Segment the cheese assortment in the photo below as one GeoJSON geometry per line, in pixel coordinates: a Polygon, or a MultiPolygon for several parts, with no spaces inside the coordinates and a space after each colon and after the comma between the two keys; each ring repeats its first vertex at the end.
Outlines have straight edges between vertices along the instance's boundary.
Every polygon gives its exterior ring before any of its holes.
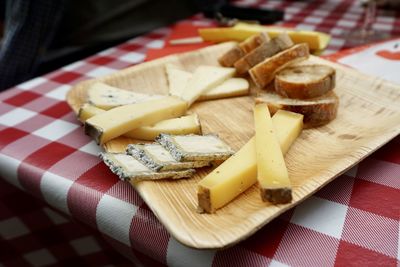
{"type": "Polygon", "coordinates": [[[101,145],[119,136],[154,142],[129,144],[124,153],[101,153],[102,160],[120,179],[130,181],[189,178],[196,173],[196,168],[216,167],[198,183],[197,193],[198,207],[199,212],[213,213],[233,200],[239,195],[257,183],[259,188],[262,201],[274,204],[285,204],[292,201],[292,187],[284,156],[300,134],[303,128],[303,120],[307,119],[306,126],[317,126],[328,122],[336,116],[338,101],[332,90],[335,84],[335,71],[325,68],[323,72],[318,65],[293,67],[297,62],[307,59],[310,46],[315,49],[321,48],[321,35],[309,34],[300,35],[295,32],[278,33],[260,26],[251,26],[240,24],[232,28],[208,30],[203,31],[204,38],[235,38],[242,41],[217,60],[224,67],[200,65],[190,72],[173,64],[165,64],[165,73],[169,87],[169,96],[141,94],[121,89],[102,83],[95,83],[88,89],[87,102],[79,110],[78,119],[84,123],[85,132],[101,145]],[[203,135],[199,118],[196,113],[186,114],[196,101],[204,101],[245,95],[249,94],[249,81],[242,77],[234,77],[238,75],[249,74],[255,85],[262,89],[275,80],[276,93],[271,90],[256,98],[256,103],[253,111],[255,130],[255,134],[237,153],[215,133],[208,133],[203,135]],[[335,101],[332,109],[325,104],[329,93],[335,101]],[[302,37],[309,44],[303,43],[297,44],[302,37]],[[299,94],[303,99],[291,99],[299,94]],[[331,84],[325,86],[327,79],[331,84]],[[333,114],[328,117],[322,114],[333,114]],[[317,95],[318,99],[310,98],[317,95]],[[296,89],[301,87],[301,93],[296,89]]]}

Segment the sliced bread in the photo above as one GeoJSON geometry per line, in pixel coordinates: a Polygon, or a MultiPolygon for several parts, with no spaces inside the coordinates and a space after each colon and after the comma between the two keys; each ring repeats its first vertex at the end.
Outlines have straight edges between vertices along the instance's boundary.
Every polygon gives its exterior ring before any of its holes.
{"type": "Polygon", "coordinates": [[[314,127],[321,126],[327,123],[336,118],[339,103],[339,99],[333,91],[329,91],[328,93],[320,97],[305,100],[285,98],[281,96],[274,92],[265,92],[261,94],[255,99],[256,103],[267,103],[271,115],[280,110],[285,110],[297,113],[303,114],[304,118],[303,120],[305,128],[309,128],[314,127]]]}
{"type": "Polygon", "coordinates": [[[308,99],[322,96],[335,87],[335,69],[325,65],[300,65],[286,68],[275,75],[275,91],[282,96],[291,98],[304,99],[308,99]]]}
{"type": "Polygon", "coordinates": [[[270,38],[266,32],[261,32],[260,34],[254,35],[248,38],[231,49],[221,56],[218,60],[221,66],[228,67],[232,67],[236,61],[237,61],[250,52],[259,46],[263,43],[268,41],[271,39],[270,38]]]}
{"type": "Polygon", "coordinates": [[[267,58],[272,56],[279,52],[289,48],[289,47],[293,46],[293,43],[289,36],[285,33],[283,33],[269,41],[266,41],[237,61],[235,62],[234,66],[236,69],[238,74],[243,74],[245,73],[254,66],[261,62],[267,58]]]}
{"type": "Polygon", "coordinates": [[[267,32],[261,32],[260,34],[251,36],[239,44],[239,46],[244,53],[249,53],[258,47],[265,42],[270,41],[270,38],[267,32]]]}
{"type": "Polygon", "coordinates": [[[262,88],[269,84],[274,78],[277,72],[291,64],[307,59],[309,55],[309,49],[307,43],[302,43],[292,46],[292,47],[264,60],[249,70],[252,79],[258,87],[262,88]]]}

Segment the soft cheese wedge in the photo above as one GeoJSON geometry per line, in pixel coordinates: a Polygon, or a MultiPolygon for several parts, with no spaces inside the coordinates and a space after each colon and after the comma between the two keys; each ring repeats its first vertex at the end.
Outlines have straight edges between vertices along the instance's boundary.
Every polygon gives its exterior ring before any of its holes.
{"type": "MultiPolygon", "coordinates": [[[[257,182],[257,165],[255,139],[254,136],[237,152],[200,181],[198,185],[198,200],[199,210],[204,212],[211,213],[224,206],[231,201],[241,193],[245,191],[257,182]]],[[[301,132],[302,128],[302,121],[303,117],[301,114],[280,110],[272,118],[273,122],[282,152],[286,153],[295,140],[301,132]]]]}
{"type": "Polygon", "coordinates": [[[113,153],[101,153],[100,156],[104,163],[109,167],[111,171],[115,174],[121,179],[127,181],[150,180],[166,179],[168,178],[173,179],[177,179],[191,177],[196,171],[192,169],[183,170],[179,171],[155,172],[147,167],[137,160],[130,155],[113,153]]]}
{"type": "MultiPolygon", "coordinates": [[[[224,98],[239,96],[243,95],[247,95],[249,90],[249,84],[247,80],[242,78],[229,78],[220,84],[206,92],[201,95],[197,100],[208,100],[224,98]]],[[[169,94],[181,97],[189,80],[192,78],[193,74],[180,69],[176,65],[170,64],[166,64],[166,70],[169,83],[169,94]]]]}
{"type": "Polygon", "coordinates": [[[169,96],[160,99],[152,100],[141,103],[127,105],[118,107],[92,117],[85,122],[85,133],[93,138],[99,144],[103,144],[108,141],[140,127],[150,125],[166,119],[178,117],[184,114],[187,108],[187,103],[179,98],[173,96],[169,96]]]}
{"type": "Polygon", "coordinates": [[[93,84],[88,90],[88,102],[93,105],[101,109],[108,110],[120,106],[129,104],[138,103],[161,98],[163,96],[157,95],[150,95],[138,93],[120,89],[103,83],[98,82],[93,84]]]}
{"type": "Polygon", "coordinates": [[[177,170],[193,168],[198,168],[210,165],[210,161],[204,161],[180,162],[175,160],[171,155],[164,147],[157,143],[151,144],[132,144],[128,145],[126,152],[133,157],[141,162],[148,167],[155,171],[160,171],[177,170]]]}
{"type": "MultiPolygon", "coordinates": [[[[124,134],[124,136],[136,139],[143,140],[151,141],[155,139],[159,134],[163,133],[176,135],[197,134],[201,134],[201,125],[197,114],[193,113],[194,114],[187,115],[177,118],[169,119],[158,122],[153,125],[149,126],[144,126],[128,132],[124,134]]],[[[86,103],[80,109],[78,113],[78,119],[84,123],[88,119],[94,116],[105,112],[105,110],[100,109],[90,104],[86,103]]]]}
{"type": "Polygon", "coordinates": [[[229,68],[210,66],[199,66],[195,71],[191,79],[187,83],[183,92],[182,93],[181,98],[187,102],[189,106],[193,103],[203,94],[207,92],[229,78],[233,77],[235,73],[235,68],[229,68]]]}
{"type": "Polygon", "coordinates": [[[184,91],[187,83],[192,77],[192,73],[180,69],[177,66],[169,63],[165,65],[168,80],[169,84],[169,94],[172,95],[180,97],[184,91]]]}
{"type": "Polygon", "coordinates": [[[275,133],[275,129],[266,104],[257,104],[254,109],[255,133],[257,168],[257,178],[261,191],[261,197],[263,201],[268,201],[274,204],[288,203],[292,200],[291,189],[291,185],[288,173],[277,135],[275,133]]]}
{"type": "Polygon", "coordinates": [[[212,134],[204,135],[176,135],[160,134],[156,139],[157,142],[162,145],[165,149],[169,151],[173,158],[179,161],[205,161],[224,160],[230,157],[234,153],[232,149],[216,135],[212,134]]]}
{"type": "Polygon", "coordinates": [[[249,93],[249,84],[247,80],[242,78],[230,78],[222,83],[222,84],[212,89],[199,97],[199,100],[208,100],[224,98],[246,95],[249,93]]]}

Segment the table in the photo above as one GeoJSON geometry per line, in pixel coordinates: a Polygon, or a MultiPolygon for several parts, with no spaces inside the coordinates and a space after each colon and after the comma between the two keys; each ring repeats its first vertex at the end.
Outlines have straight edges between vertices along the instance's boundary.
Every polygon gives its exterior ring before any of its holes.
{"type": "MultiPolygon", "coordinates": [[[[133,188],[113,176],[97,156],[99,149],[82,131],[82,127],[64,100],[66,92],[79,81],[107,74],[143,61],[148,48],[162,48],[170,29],[166,27],[134,39],[51,73],[26,82],[0,94],[0,235],[1,239],[0,263],[7,266],[81,265],[94,266],[112,264],[119,266],[127,266],[129,261],[117,255],[114,250],[120,252],[136,265],[155,266],[267,266],[344,266],[400,266],[399,234],[400,166],[400,137],[396,138],[352,169],[332,182],[302,204],[279,217],[244,242],[223,251],[191,249],[180,244],[168,234],[133,188]]],[[[237,4],[264,7],[273,7],[286,10],[285,24],[291,24],[301,29],[321,30],[332,34],[333,38],[325,54],[333,53],[347,46],[345,40],[339,38],[341,31],[360,24],[362,20],[362,11],[355,1],[311,1],[303,2],[281,1],[239,1],[237,4]]],[[[385,13],[380,12],[374,28],[389,31],[393,36],[400,35],[400,12],[389,11],[385,13]]],[[[185,21],[193,23],[210,23],[199,14],[185,21]]]]}

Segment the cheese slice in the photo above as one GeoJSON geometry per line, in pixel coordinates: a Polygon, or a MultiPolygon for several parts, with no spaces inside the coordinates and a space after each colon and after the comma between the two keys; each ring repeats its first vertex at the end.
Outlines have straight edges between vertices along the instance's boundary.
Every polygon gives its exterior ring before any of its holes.
{"type": "Polygon", "coordinates": [[[196,171],[192,169],[183,170],[179,171],[155,172],[147,167],[137,160],[130,155],[113,153],[101,153],[100,156],[104,163],[109,167],[111,171],[115,174],[121,179],[127,181],[150,180],[166,179],[168,178],[173,179],[177,179],[191,177],[196,171]]]}
{"type": "Polygon", "coordinates": [[[291,187],[289,176],[279,142],[268,108],[267,104],[257,104],[254,108],[255,135],[257,166],[257,178],[261,191],[261,196],[263,201],[268,201],[274,204],[288,203],[292,200],[291,187]]]}
{"type": "Polygon", "coordinates": [[[160,121],[153,125],[149,126],[144,126],[131,131],[127,132],[124,136],[136,139],[153,141],[153,140],[162,133],[174,135],[200,134],[201,134],[201,125],[198,116],[196,113],[176,118],[160,121]]]}
{"type": "Polygon", "coordinates": [[[196,161],[200,160],[205,161],[220,160],[224,160],[228,158],[233,154],[233,150],[224,142],[216,135],[212,134],[204,135],[175,135],[161,134],[156,138],[156,142],[160,143],[161,145],[171,153],[172,157],[178,161],[196,161]]]}
{"type": "Polygon", "coordinates": [[[120,89],[103,83],[98,82],[91,85],[88,91],[88,102],[93,105],[101,109],[108,110],[116,107],[129,104],[138,103],[161,98],[163,96],[157,95],[150,95],[138,93],[120,89]]]}
{"type": "Polygon", "coordinates": [[[140,127],[150,125],[163,120],[180,116],[186,112],[187,106],[186,102],[174,96],[170,96],[159,99],[152,100],[141,103],[132,104],[118,107],[92,117],[85,122],[85,133],[93,138],[99,144],[103,144],[109,140],[122,135],[130,131],[140,127]]]}
{"type": "Polygon", "coordinates": [[[311,50],[321,50],[326,48],[330,40],[330,36],[324,33],[320,32],[299,30],[281,27],[274,27],[266,26],[244,23],[237,23],[234,27],[212,28],[205,28],[199,29],[199,34],[203,39],[205,41],[219,42],[232,41],[236,41],[240,42],[245,40],[250,37],[261,32],[267,32],[270,37],[273,38],[284,32],[288,33],[290,37],[295,44],[302,43],[307,43],[311,50]]]}
{"type": "Polygon", "coordinates": [[[169,84],[169,94],[172,95],[176,96],[181,97],[184,91],[185,87],[187,83],[192,77],[192,73],[179,69],[176,65],[170,64],[166,64],[166,71],[169,84]]]}
{"type": "MultiPolygon", "coordinates": [[[[255,138],[253,137],[238,151],[232,156],[201,180],[198,185],[198,200],[199,210],[209,213],[213,213],[217,209],[224,206],[257,182],[257,164],[255,138]]],[[[301,132],[303,123],[303,115],[287,111],[278,111],[272,118],[282,151],[286,152],[301,132]]]]}
{"type": "Polygon", "coordinates": [[[151,169],[155,171],[160,171],[177,170],[193,168],[198,168],[211,165],[209,161],[204,161],[180,162],[175,160],[168,151],[164,147],[156,143],[151,144],[132,144],[128,145],[126,152],[133,157],[138,160],[151,169]]]}
{"type": "Polygon", "coordinates": [[[98,108],[95,106],[89,103],[86,103],[79,109],[77,117],[83,123],[88,119],[92,117],[101,113],[105,112],[105,110],[98,108]]]}
{"type": "MultiPolygon", "coordinates": [[[[176,135],[197,134],[201,134],[201,127],[199,119],[197,114],[193,113],[194,114],[187,115],[177,118],[169,119],[158,122],[153,125],[149,126],[144,126],[128,132],[124,134],[124,136],[135,139],[153,141],[159,134],[163,133],[176,135]]],[[[88,119],[94,116],[105,112],[105,110],[100,109],[90,104],[86,103],[80,109],[78,113],[78,119],[84,123],[88,119]]]]}
{"type": "Polygon", "coordinates": [[[230,78],[218,86],[214,88],[213,88],[204,94],[200,96],[199,100],[209,100],[216,99],[246,95],[249,93],[249,84],[247,80],[243,78],[230,78]]]}
{"type": "Polygon", "coordinates": [[[220,84],[227,79],[232,77],[235,73],[235,68],[229,68],[210,66],[199,66],[193,74],[192,78],[188,81],[182,94],[181,98],[187,102],[189,106],[193,103],[204,93],[215,87],[220,84]]]}

